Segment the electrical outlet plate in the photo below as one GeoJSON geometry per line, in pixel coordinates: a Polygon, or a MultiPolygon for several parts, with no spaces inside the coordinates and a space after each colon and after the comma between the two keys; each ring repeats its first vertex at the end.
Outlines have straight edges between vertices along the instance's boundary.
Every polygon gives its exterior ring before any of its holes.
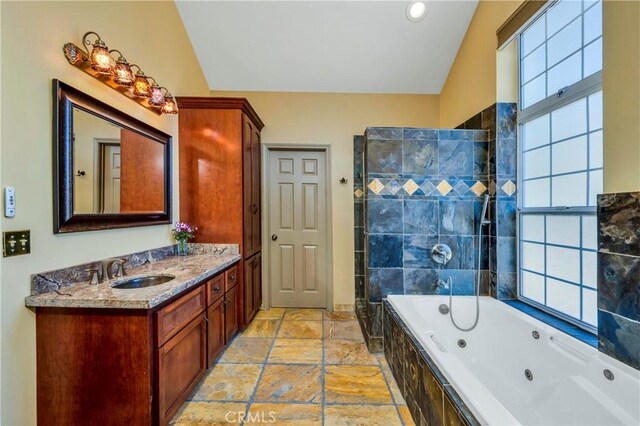
{"type": "Polygon", "coordinates": [[[31,242],[29,230],[24,230],[20,231],[13,231],[3,232],[3,257],[7,257],[26,254],[30,253],[30,244],[31,242]]]}

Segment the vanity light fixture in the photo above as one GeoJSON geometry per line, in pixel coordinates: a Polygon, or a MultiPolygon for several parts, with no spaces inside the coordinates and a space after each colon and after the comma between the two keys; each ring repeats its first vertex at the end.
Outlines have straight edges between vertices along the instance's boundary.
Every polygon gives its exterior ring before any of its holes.
{"type": "Polygon", "coordinates": [[[150,97],[150,91],[151,87],[148,79],[142,70],[136,65],[138,69],[135,75],[135,79],[133,87],[133,94],[136,96],[146,98],[150,97]]]}
{"type": "Polygon", "coordinates": [[[413,1],[408,4],[407,9],[407,18],[413,22],[417,22],[421,20],[425,17],[427,9],[426,3],[423,1],[413,1]]]}
{"type": "Polygon", "coordinates": [[[164,97],[164,103],[161,108],[162,113],[164,114],[168,114],[173,115],[178,113],[178,109],[175,100],[171,94],[167,91],[164,97]]]}
{"type": "Polygon", "coordinates": [[[148,101],[149,104],[154,106],[161,107],[164,103],[164,95],[162,91],[162,87],[160,87],[158,83],[152,77],[148,77],[148,80],[151,80],[153,82],[150,87],[150,95],[148,101]]]}
{"type": "Polygon", "coordinates": [[[112,71],[113,77],[113,81],[120,86],[127,87],[133,86],[134,78],[133,73],[130,65],[126,59],[122,55],[119,51],[114,49],[108,53],[116,52],[120,55],[116,61],[116,64],[112,71]]]}
{"type": "Polygon", "coordinates": [[[116,49],[109,50],[106,44],[96,32],[90,31],[82,36],[82,48],[70,42],[63,46],[64,55],[70,64],[75,66],[117,91],[157,114],[177,114],[178,109],[175,100],[166,88],[162,87],[151,77],[146,75],[138,65],[129,63],[122,53],[116,49]],[[118,53],[117,60],[113,58],[112,53],[118,53]],[[95,35],[96,41],[88,40],[95,35]],[[135,74],[131,68],[137,68],[135,74]]]}
{"type": "Polygon", "coordinates": [[[104,42],[96,32],[86,32],[82,39],[83,46],[89,46],[93,43],[87,38],[91,35],[95,35],[97,38],[93,45],[90,55],[91,67],[93,70],[101,74],[110,74],[115,64],[115,62],[104,42]]]}

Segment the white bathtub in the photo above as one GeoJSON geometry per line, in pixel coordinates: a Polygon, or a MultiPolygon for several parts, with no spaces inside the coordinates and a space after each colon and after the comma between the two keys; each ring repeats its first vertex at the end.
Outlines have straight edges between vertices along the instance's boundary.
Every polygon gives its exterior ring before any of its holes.
{"type": "MultiPolygon", "coordinates": [[[[390,295],[388,300],[481,424],[496,425],[640,425],[640,372],[600,352],[596,349],[527,315],[504,303],[489,297],[480,297],[480,319],[477,327],[469,332],[460,332],[452,325],[449,315],[440,314],[438,305],[450,303],[447,296],[400,296],[390,295]],[[607,379],[602,372],[608,368],[614,375],[613,381],[607,379]],[[524,375],[527,368],[534,376],[530,382],[524,375]],[[458,347],[459,338],[467,341],[464,348],[458,347]],[[539,332],[539,339],[533,338],[532,331],[539,332]]],[[[453,300],[454,316],[459,327],[468,327],[474,322],[475,300],[470,296],[455,296],[453,300]]]]}

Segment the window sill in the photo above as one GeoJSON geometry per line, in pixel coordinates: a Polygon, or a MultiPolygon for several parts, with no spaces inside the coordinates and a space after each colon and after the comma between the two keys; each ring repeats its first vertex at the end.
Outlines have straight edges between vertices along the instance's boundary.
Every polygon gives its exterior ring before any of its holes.
{"type": "Polygon", "coordinates": [[[523,302],[518,300],[504,300],[503,302],[520,311],[539,320],[540,321],[565,333],[589,345],[597,348],[598,344],[598,340],[597,336],[570,323],[523,302]]]}

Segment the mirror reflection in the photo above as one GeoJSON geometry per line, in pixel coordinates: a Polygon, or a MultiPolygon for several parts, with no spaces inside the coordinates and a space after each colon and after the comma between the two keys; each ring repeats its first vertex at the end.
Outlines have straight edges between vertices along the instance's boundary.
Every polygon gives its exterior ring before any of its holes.
{"type": "Polygon", "coordinates": [[[73,161],[74,173],[73,206],[74,214],[105,214],[164,212],[164,145],[126,128],[121,127],[78,108],[73,107],[73,161]]]}

